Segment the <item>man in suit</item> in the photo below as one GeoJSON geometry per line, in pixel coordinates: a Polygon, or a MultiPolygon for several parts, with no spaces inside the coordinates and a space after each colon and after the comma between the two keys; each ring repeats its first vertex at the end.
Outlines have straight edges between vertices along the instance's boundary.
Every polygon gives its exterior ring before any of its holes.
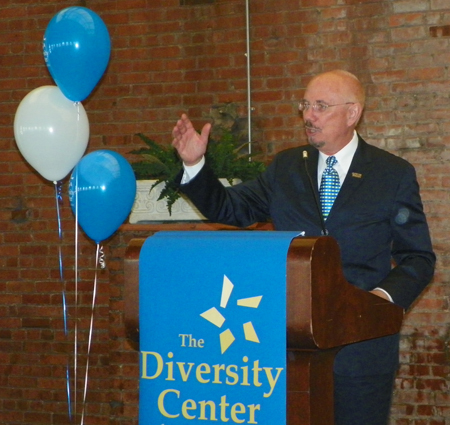
{"type": "MultiPolygon", "coordinates": [[[[344,275],[348,282],[408,309],[433,277],[435,260],[414,168],[407,161],[366,143],[355,130],[364,108],[365,96],[363,86],[353,74],[340,69],[315,76],[308,85],[299,106],[302,113],[309,145],[286,150],[278,154],[266,170],[255,180],[229,188],[223,188],[204,160],[211,125],[206,123],[200,135],[196,132],[187,116],[183,114],[173,131],[173,144],[185,163],[180,188],[192,200],[202,213],[212,221],[244,227],[256,222],[271,219],[276,230],[293,230],[304,231],[306,236],[319,236],[325,233],[335,238],[340,245],[344,275]],[[325,185],[336,187],[337,197],[325,194],[325,185]],[[332,184],[325,182],[328,177],[335,180],[332,184]]],[[[387,425],[395,373],[398,366],[399,334],[346,346],[337,353],[334,366],[335,396],[335,425],[387,425]]]]}

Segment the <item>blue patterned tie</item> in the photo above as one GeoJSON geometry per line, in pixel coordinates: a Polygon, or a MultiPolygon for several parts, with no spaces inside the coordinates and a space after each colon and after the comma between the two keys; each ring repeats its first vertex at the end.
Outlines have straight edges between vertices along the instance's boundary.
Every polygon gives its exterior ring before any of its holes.
{"type": "Polygon", "coordinates": [[[326,159],[327,166],[324,171],[322,177],[320,189],[320,200],[322,208],[323,217],[326,220],[328,216],[335,199],[339,191],[340,186],[339,176],[337,172],[333,167],[338,162],[334,156],[331,156],[326,159]]]}

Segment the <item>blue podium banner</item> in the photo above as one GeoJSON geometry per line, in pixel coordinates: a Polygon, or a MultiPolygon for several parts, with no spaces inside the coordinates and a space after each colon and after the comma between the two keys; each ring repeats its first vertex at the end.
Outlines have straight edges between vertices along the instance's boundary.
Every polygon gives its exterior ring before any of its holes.
{"type": "Polygon", "coordinates": [[[159,232],[147,239],[141,250],[139,263],[140,311],[140,425],[203,424],[210,422],[217,424],[240,424],[281,425],[286,423],[286,274],[287,252],[296,232],[223,231],[219,232],[174,232],[159,232]]]}

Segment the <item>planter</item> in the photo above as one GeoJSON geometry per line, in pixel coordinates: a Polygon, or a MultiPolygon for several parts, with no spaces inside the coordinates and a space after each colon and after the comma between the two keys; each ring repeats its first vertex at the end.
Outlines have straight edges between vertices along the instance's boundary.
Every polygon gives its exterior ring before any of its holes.
{"type": "MultiPolygon", "coordinates": [[[[156,180],[137,180],[137,187],[136,198],[129,219],[129,223],[133,224],[151,222],[180,221],[202,221],[207,220],[190,201],[182,195],[172,206],[171,216],[168,211],[165,199],[157,200],[165,183],[161,183],[151,189],[156,180]]],[[[219,179],[224,186],[230,186],[228,180],[224,179],[219,179]]]]}

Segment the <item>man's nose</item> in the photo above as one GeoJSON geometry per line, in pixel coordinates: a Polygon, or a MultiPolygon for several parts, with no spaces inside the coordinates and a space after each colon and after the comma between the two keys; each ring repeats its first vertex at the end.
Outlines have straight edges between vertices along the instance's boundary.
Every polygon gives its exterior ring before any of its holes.
{"type": "Polygon", "coordinates": [[[307,110],[303,111],[303,117],[304,121],[315,121],[317,117],[316,111],[311,107],[310,106],[307,110]]]}

